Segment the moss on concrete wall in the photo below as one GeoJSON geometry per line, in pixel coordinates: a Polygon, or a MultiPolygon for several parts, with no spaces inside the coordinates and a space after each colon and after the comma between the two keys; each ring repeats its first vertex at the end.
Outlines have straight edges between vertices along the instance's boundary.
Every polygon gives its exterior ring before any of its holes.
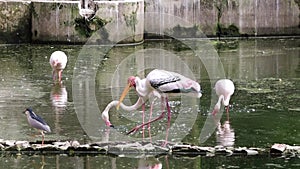
{"type": "Polygon", "coordinates": [[[31,40],[31,30],[30,32],[31,26],[31,11],[32,7],[30,3],[7,2],[6,2],[0,2],[0,29],[1,27],[0,36],[0,43],[17,43],[30,42],[31,40]]]}
{"type": "Polygon", "coordinates": [[[0,43],[44,42],[51,42],[84,43],[91,36],[93,32],[109,22],[117,25],[112,31],[108,30],[101,33],[102,38],[112,41],[119,37],[124,37],[124,42],[126,43],[142,41],[144,32],[156,32],[160,34],[168,33],[180,37],[203,37],[203,35],[212,36],[244,36],[293,35],[300,35],[300,0],[272,1],[273,0],[259,1],[229,0],[212,1],[208,0],[189,1],[173,0],[166,0],[162,1],[150,0],[137,0],[136,2],[132,1],[96,1],[98,8],[95,19],[88,22],[83,20],[79,13],[78,4],[73,1],[67,2],[21,2],[10,2],[0,1],[0,43]],[[162,18],[155,19],[144,17],[144,12],[156,14],[162,18]],[[175,20],[171,20],[165,15],[174,16],[175,20]],[[181,24],[178,20],[178,18],[183,20],[186,24],[181,24]]]}

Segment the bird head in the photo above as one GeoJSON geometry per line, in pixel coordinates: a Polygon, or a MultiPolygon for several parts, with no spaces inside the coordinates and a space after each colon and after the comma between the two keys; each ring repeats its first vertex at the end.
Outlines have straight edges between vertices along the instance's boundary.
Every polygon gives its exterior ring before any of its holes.
{"type": "Polygon", "coordinates": [[[61,66],[61,62],[57,59],[55,60],[53,60],[52,65],[55,67],[60,67],[61,66]]]}
{"type": "Polygon", "coordinates": [[[131,87],[136,87],[136,83],[135,80],[136,78],[134,76],[130,76],[128,79],[128,85],[131,87]]]}
{"type": "Polygon", "coordinates": [[[22,112],[27,115],[27,114],[32,113],[32,108],[26,108],[25,111],[22,112]]]}
{"type": "Polygon", "coordinates": [[[131,87],[134,87],[135,89],[136,85],[135,79],[137,79],[133,76],[130,76],[128,79],[128,84],[125,88],[124,91],[123,91],[118,104],[116,108],[118,109],[116,110],[118,110],[121,103],[124,99],[126,95],[129,91],[131,87]]]}
{"type": "Polygon", "coordinates": [[[52,66],[56,67],[57,65],[57,60],[53,60],[51,64],[52,64],[52,66]]]}

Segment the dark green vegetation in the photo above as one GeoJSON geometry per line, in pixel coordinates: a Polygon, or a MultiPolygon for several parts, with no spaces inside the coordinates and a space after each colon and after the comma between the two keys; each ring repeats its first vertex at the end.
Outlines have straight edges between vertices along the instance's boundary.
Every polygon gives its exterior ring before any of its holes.
{"type": "Polygon", "coordinates": [[[0,11],[0,18],[3,18],[0,22],[1,24],[1,21],[5,23],[1,29],[4,29],[0,31],[0,43],[21,43],[30,42],[31,40],[31,16],[32,4],[27,4],[25,8],[16,6],[15,8],[11,9],[10,10],[6,9],[6,5],[1,4],[0,11]],[[16,18],[6,18],[12,15],[16,16],[14,17],[16,18]]]}
{"type": "Polygon", "coordinates": [[[93,33],[99,31],[101,36],[101,40],[103,41],[107,41],[108,39],[108,34],[106,30],[101,28],[109,22],[111,22],[106,20],[96,17],[91,20],[86,20],[85,18],[79,17],[81,18],[76,18],[74,22],[75,28],[76,31],[82,36],[87,38],[92,36],[93,33]]]}

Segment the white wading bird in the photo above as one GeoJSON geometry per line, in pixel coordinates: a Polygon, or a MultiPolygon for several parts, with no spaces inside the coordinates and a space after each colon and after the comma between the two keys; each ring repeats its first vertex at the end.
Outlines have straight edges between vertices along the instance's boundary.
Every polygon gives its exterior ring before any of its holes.
{"type": "Polygon", "coordinates": [[[229,108],[229,103],[230,99],[234,92],[235,88],[235,87],[232,81],[228,79],[220,79],[222,80],[218,80],[215,85],[215,90],[218,97],[218,102],[216,104],[212,113],[212,115],[216,115],[219,111],[221,106],[221,103],[225,106],[227,107],[227,116],[228,118],[229,108]]]}
{"type": "Polygon", "coordinates": [[[56,51],[51,54],[50,60],[49,62],[52,68],[52,77],[54,82],[57,78],[58,75],[58,81],[61,82],[62,74],[62,72],[66,66],[67,62],[67,57],[65,53],[61,51],[56,51]]]}
{"type": "MultiPolygon", "coordinates": [[[[128,79],[128,85],[124,90],[121,96],[119,101],[112,101],[106,108],[102,113],[102,117],[108,127],[113,125],[110,122],[108,113],[109,109],[113,106],[117,106],[117,110],[121,106],[124,110],[130,111],[138,109],[147,100],[149,95],[152,94],[157,97],[161,97],[163,103],[165,100],[168,113],[168,123],[170,122],[171,114],[170,108],[168,102],[168,95],[179,94],[184,94],[199,98],[202,97],[200,84],[184,76],[177,73],[163,70],[155,69],[148,74],[143,80],[138,77],[130,76],[128,79]],[[126,95],[129,91],[131,87],[134,87],[139,96],[138,101],[134,105],[130,106],[125,106],[122,102],[126,95]]],[[[128,134],[136,131],[142,127],[158,120],[164,117],[164,110],[160,116],[146,123],[137,126],[128,132],[128,134]]]]}

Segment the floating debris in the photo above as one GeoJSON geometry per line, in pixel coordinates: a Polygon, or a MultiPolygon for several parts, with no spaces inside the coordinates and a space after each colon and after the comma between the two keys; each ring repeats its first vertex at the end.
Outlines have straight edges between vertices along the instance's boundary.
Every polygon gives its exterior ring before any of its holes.
{"type": "Polygon", "coordinates": [[[30,155],[35,154],[41,154],[45,155],[50,154],[84,155],[91,154],[103,154],[122,157],[127,157],[131,156],[135,157],[144,156],[156,156],[169,154],[179,156],[193,157],[198,156],[215,156],[219,155],[230,156],[240,156],[267,155],[286,156],[293,157],[300,156],[300,146],[293,146],[285,144],[275,144],[270,148],[263,149],[265,148],[230,147],[218,146],[212,147],[208,147],[198,146],[180,143],[168,143],[165,147],[163,142],[159,141],[155,142],[96,142],[88,144],[81,144],[77,141],[46,141],[43,146],[40,142],[17,141],[13,140],[6,140],[0,139],[0,146],[2,155],[3,154],[30,155]]]}

